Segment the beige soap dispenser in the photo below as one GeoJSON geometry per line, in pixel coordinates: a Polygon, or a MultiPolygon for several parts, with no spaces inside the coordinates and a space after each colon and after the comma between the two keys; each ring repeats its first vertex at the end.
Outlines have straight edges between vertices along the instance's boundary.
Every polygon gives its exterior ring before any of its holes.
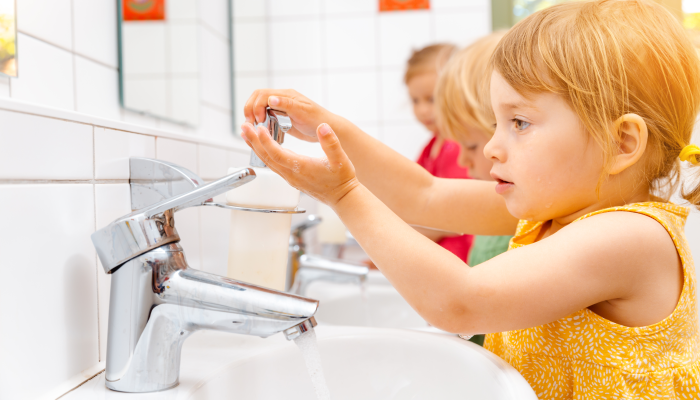
{"type": "MultiPolygon", "coordinates": [[[[228,277],[265,287],[283,291],[286,287],[288,252],[292,214],[302,212],[296,210],[299,202],[300,192],[291,186],[281,177],[268,168],[252,151],[249,166],[255,170],[257,178],[250,183],[227,193],[226,200],[228,204],[242,209],[232,210],[228,267],[228,277]]],[[[271,134],[274,140],[281,144],[284,140],[284,135],[292,126],[290,118],[283,112],[273,110],[268,107],[266,120],[264,124],[271,134]]],[[[229,173],[239,171],[242,167],[230,168],[229,173]]]]}

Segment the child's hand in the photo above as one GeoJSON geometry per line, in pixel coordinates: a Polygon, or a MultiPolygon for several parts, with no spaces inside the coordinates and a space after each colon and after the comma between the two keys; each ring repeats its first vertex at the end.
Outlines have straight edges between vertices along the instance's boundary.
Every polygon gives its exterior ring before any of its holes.
{"type": "Polygon", "coordinates": [[[325,109],[294,90],[283,90],[262,89],[254,91],[244,106],[244,114],[247,122],[254,124],[256,122],[264,122],[266,115],[266,107],[271,107],[272,109],[285,112],[292,120],[292,129],[288,132],[299,139],[312,142],[317,141],[316,128],[323,122],[332,122],[334,115],[325,109]]]}
{"type": "Polygon", "coordinates": [[[268,130],[262,126],[255,128],[250,123],[246,123],[242,126],[243,132],[241,136],[267,166],[282,177],[292,186],[304,192],[318,200],[332,207],[336,205],[342,198],[359,185],[353,165],[342,148],[337,137],[328,124],[324,123],[318,126],[315,133],[327,158],[322,159],[302,156],[283,148],[276,142],[272,140],[268,130]]]}

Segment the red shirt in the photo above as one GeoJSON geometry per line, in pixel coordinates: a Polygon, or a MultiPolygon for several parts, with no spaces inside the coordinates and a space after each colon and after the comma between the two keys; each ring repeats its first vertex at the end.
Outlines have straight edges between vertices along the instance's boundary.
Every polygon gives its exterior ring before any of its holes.
{"type": "MultiPolygon", "coordinates": [[[[460,152],[460,148],[457,143],[450,141],[444,141],[439,153],[435,159],[431,159],[430,155],[432,148],[436,141],[436,137],[433,137],[423,150],[417,162],[435,177],[461,179],[470,179],[467,169],[459,166],[457,162],[460,152]]],[[[457,256],[465,262],[467,261],[468,254],[472,244],[473,238],[472,234],[441,238],[437,243],[457,256]]]]}

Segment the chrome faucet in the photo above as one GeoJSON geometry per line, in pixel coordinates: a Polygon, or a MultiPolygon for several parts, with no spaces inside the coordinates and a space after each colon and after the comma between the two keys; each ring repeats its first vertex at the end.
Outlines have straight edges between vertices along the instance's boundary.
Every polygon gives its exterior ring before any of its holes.
{"type": "Polygon", "coordinates": [[[369,270],[366,266],[342,260],[332,259],[319,256],[306,254],[306,248],[303,234],[306,230],[314,227],[323,222],[321,218],[310,214],[305,221],[294,228],[290,237],[289,270],[293,273],[294,281],[288,292],[300,295],[304,295],[309,284],[315,281],[326,281],[340,283],[354,283],[361,284],[366,280],[369,270]]]}
{"type": "Polygon", "coordinates": [[[213,205],[210,198],[254,180],[255,172],[251,169],[245,169],[205,185],[194,173],[170,163],[146,159],[131,159],[132,205],[141,205],[140,209],[118,219],[93,234],[92,240],[106,273],[112,274],[106,364],[106,386],[112,390],[126,392],[152,392],[172,388],[178,384],[182,343],[195,331],[206,329],[266,337],[282,331],[290,341],[315,326],[314,315],[318,306],[318,301],[253,285],[189,268],[175,226],[175,212],[192,206],[213,205]],[[145,196],[152,200],[161,199],[154,204],[146,205],[145,196]]]}

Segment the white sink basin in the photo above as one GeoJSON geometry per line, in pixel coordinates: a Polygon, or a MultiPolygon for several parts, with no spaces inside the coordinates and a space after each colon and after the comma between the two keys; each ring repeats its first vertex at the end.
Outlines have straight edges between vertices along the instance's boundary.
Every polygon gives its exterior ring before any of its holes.
{"type": "Polygon", "coordinates": [[[425,328],[429,325],[410,306],[379,272],[372,271],[363,291],[358,285],[352,284],[348,285],[320,282],[315,282],[309,286],[306,296],[320,300],[319,308],[316,314],[316,320],[321,324],[341,325],[388,328],[401,328],[416,329],[425,328]]]}
{"type": "MultiPolygon", "coordinates": [[[[352,399],[442,399],[536,399],[534,392],[515,370],[497,357],[473,344],[451,336],[404,330],[353,328],[333,328],[328,335],[320,329],[318,344],[327,383],[333,400],[352,399]]],[[[315,393],[301,354],[294,344],[288,343],[262,354],[234,362],[214,373],[211,378],[201,381],[185,398],[192,400],[270,399],[303,400],[315,399],[315,393]]]]}

